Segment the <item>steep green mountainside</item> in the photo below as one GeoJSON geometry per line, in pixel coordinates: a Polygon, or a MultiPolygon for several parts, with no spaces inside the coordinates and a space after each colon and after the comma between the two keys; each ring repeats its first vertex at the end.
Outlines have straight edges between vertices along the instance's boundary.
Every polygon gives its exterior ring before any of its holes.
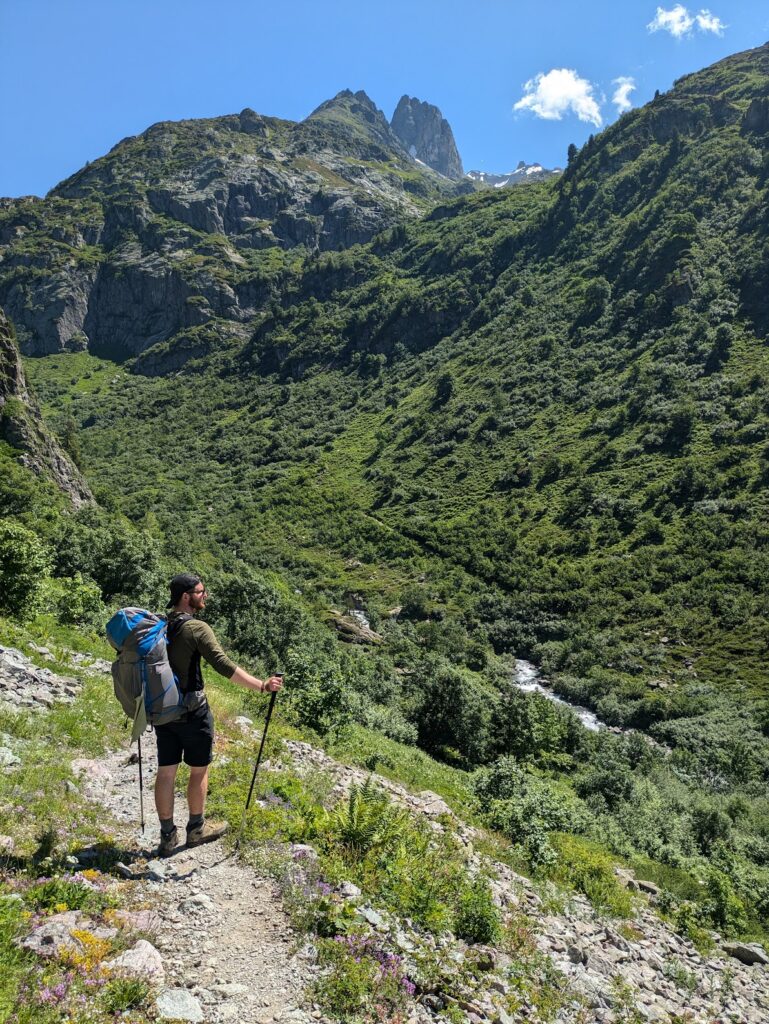
{"type": "MultiPolygon", "coordinates": [[[[769,368],[766,303],[769,52],[769,45],[694,74],[572,153],[564,176],[520,189],[442,198],[418,220],[406,218],[342,252],[288,251],[268,276],[244,268],[241,287],[262,289],[232,336],[167,335],[117,366],[107,345],[26,361],[48,420],[78,448],[101,507],[66,517],[43,532],[58,575],[96,580],[106,601],[159,600],[164,573],[196,566],[211,587],[211,617],[243,656],[288,669],[302,722],[322,731],[348,717],[465,767],[490,764],[511,753],[524,768],[499,768],[485,809],[540,868],[555,855],[546,835],[568,829],[644,862],[644,870],[696,905],[699,924],[762,933],[769,915],[769,761],[766,484],[769,480],[769,368]],[[611,726],[648,731],[653,746],[632,733],[587,735],[550,703],[509,695],[513,656],[531,658],[573,699],[592,705],[611,726]],[[350,609],[365,614],[379,637],[348,649],[327,629],[350,609]],[[710,869],[724,910],[698,887],[710,869]],[[110,548],[111,523],[120,523],[120,543],[110,548]]],[[[313,133],[349,119],[344,105],[320,111],[304,128],[313,133]]],[[[206,273],[226,264],[209,253],[206,273]]],[[[127,338],[136,312],[124,307],[127,338]]]]}
{"type": "Polygon", "coordinates": [[[175,338],[176,355],[154,360],[162,373],[227,342],[236,344],[247,335],[244,326],[269,299],[274,275],[306,251],[338,249],[369,240],[385,226],[418,215],[440,197],[472,189],[471,185],[450,181],[410,157],[366,93],[344,91],[299,124],[261,116],[250,110],[216,119],[158,123],[139,136],[129,138],[55,188],[46,199],[25,198],[0,202],[0,303],[15,323],[24,352],[36,353],[86,349],[121,359],[175,338]]]}

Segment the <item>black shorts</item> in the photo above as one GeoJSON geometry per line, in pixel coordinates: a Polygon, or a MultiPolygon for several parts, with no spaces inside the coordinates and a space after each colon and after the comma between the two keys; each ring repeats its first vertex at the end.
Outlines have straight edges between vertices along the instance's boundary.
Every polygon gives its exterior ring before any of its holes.
{"type": "Polygon", "coordinates": [[[207,767],[213,759],[214,727],[213,715],[207,703],[201,708],[188,713],[185,718],[168,724],[155,727],[157,742],[159,766],[169,766],[178,764],[182,761],[190,767],[207,767]]]}

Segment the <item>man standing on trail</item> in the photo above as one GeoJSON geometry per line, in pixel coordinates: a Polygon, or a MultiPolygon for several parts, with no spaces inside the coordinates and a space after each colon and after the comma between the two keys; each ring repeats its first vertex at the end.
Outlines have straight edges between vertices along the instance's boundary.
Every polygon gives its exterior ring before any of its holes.
{"type": "Polygon", "coordinates": [[[155,783],[155,802],[161,828],[161,838],[158,852],[162,857],[171,854],[180,841],[173,817],[175,780],[181,759],[191,768],[187,792],[189,819],[186,829],[188,848],[217,839],[227,831],[227,822],[205,821],[204,813],[208,784],[208,769],[213,757],[214,721],[204,691],[201,658],[205,659],[218,673],[248,689],[272,693],[282,688],[282,676],[272,676],[264,682],[235,665],[225,654],[208,624],[194,618],[205,607],[207,591],[199,576],[183,573],[170,580],[170,598],[167,607],[172,609],[168,617],[168,659],[185,697],[188,710],[181,719],[156,727],[159,766],[155,783]]]}

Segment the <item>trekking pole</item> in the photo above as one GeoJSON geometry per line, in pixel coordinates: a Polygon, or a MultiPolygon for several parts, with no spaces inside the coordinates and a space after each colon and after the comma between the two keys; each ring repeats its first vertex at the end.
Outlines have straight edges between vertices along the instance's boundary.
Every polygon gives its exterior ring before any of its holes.
{"type": "Polygon", "coordinates": [[[277,691],[272,691],[270,700],[264,724],[262,736],[258,753],[245,806],[239,832],[235,845],[235,851],[239,848],[240,843],[245,826],[247,814],[251,800],[258,770],[261,760],[270,721],[277,695],[277,691]]]}
{"type": "Polygon", "coordinates": [[[137,739],[138,745],[139,786],[140,800],[140,813],[142,836],[145,832],[144,808],[143,791],[142,755],[141,740],[140,735],[137,739]]]}

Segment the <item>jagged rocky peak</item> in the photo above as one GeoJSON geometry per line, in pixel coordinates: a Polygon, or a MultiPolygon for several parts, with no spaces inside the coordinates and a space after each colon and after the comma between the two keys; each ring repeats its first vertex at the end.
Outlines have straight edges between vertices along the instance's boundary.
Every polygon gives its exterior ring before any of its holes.
{"type": "Polygon", "coordinates": [[[93,501],[93,497],[83,477],[56,441],[46,430],[36,403],[29,393],[13,329],[4,312],[0,308],[0,439],[19,451],[19,462],[37,475],[48,477],[66,494],[76,508],[93,501]]]}
{"type": "Polygon", "coordinates": [[[405,95],[400,100],[392,117],[391,126],[393,131],[413,157],[421,161],[448,178],[458,180],[463,177],[463,167],[451,127],[436,106],[405,95]]]}
{"type": "Polygon", "coordinates": [[[385,115],[362,89],[355,92],[345,89],[316,108],[308,117],[305,123],[316,121],[335,122],[363,128],[380,143],[386,146],[400,149],[401,145],[397,137],[392,131],[385,115]]]}

